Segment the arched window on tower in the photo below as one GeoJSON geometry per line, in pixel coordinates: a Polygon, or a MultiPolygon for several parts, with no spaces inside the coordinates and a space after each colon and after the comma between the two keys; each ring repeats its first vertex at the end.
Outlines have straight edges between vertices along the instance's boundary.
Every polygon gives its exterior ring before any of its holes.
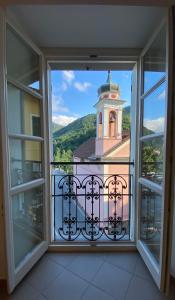
{"type": "Polygon", "coordinates": [[[100,112],[99,115],[99,124],[102,124],[102,112],[100,112]]]}
{"type": "Polygon", "coordinates": [[[102,136],[102,112],[99,113],[98,127],[98,137],[101,138],[102,136]]]}
{"type": "Polygon", "coordinates": [[[110,111],[109,116],[109,137],[116,137],[116,112],[114,111],[110,111]]]}

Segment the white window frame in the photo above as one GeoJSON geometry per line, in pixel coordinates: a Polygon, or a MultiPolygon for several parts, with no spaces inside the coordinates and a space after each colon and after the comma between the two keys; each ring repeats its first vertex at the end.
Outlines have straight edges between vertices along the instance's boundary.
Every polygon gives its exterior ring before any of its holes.
{"type": "Polygon", "coordinates": [[[169,182],[169,178],[171,171],[170,155],[171,151],[171,146],[172,141],[170,135],[170,129],[173,122],[169,116],[171,115],[172,95],[171,85],[172,81],[172,67],[171,44],[170,35],[171,37],[171,16],[167,14],[167,16],[156,30],[142,52],[140,58],[140,67],[139,90],[138,106],[139,108],[139,118],[138,143],[145,141],[151,138],[162,136],[164,137],[164,142],[166,146],[164,149],[164,170],[164,181],[162,186],[144,178],[141,175],[140,163],[141,159],[140,147],[139,145],[137,169],[137,202],[137,248],[139,251],[153,278],[159,289],[163,291],[168,290],[169,280],[169,268],[171,256],[171,249],[170,245],[171,237],[171,230],[168,231],[168,227],[172,222],[172,217],[168,207],[171,205],[171,189],[168,188],[169,182]],[[150,253],[150,250],[140,241],[140,206],[141,204],[139,200],[140,190],[140,184],[143,184],[147,187],[153,190],[164,197],[169,195],[169,201],[163,201],[162,214],[162,229],[161,234],[160,257],[160,265],[150,253]],[[143,90],[143,57],[164,25],[166,25],[167,38],[166,43],[167,54],[166,59],[166,76],[164,76],[155,84],[144,93],[143,90]],[[167,94],[166,98],[165,119],[166,120],[165,125],[164,132],[157,133],[146,136],[141,136],[143,111],[142,110],[144,98],[155,90],[166,80],[168,84],[166,88],[167,94]]]}
{"type": "Polygon", "coordinates": [[[49,237],[48,230],[48,206],[49,208],[48,199],[49,190],[48,161],[48,145],[47,141],[48,137],[47,132],[47,100],[45,90],[45,60],[43,54],[39,48],[35,46],[33,42],[18,28],[14,24],[6,15],[4,10],[0,10],[0,21],[1,25],[0,36],[2,43],[2,53],[0,53],[0,59],[1,63],[0,70],[0,79],[2,83],[1,96],[2,103],[1,104],[1,129],[3,144],[2,143],[3,163],[3,171],[4,183],[3,181],[4,197],[5,225],[6,237],[7,261],[8,291],[12,292],[15,287],[22,279],[48,248],[49,237]],[[32,252],[23,259],[17,268],[15,269],[13,247],[13,229],[11,219],[12,221],[11,197],[16,194],[39,186],[43,186],[43,193],[44,197],[43,202],[44,206],[43,211],[43,240],[39,245],[34,248],[32,252]],[[40,56],[40,81],[41,83],[40,90],[44,92],[41,94],[17,81],[6,76],[6,31],[7,25],[12,30],[31,48],[40,56]],[[42,132],[41,133],[41,137],[30,136],[23,134],[8,134],[7,105],[7,81],[17,88],[40,100],[41,114],[41,122],[44,126],[41,125],[42,132]],[[42,178],[25,183],[19,186],[11,187],[10,180],[10,168],[9,145],[9,138],[24,140],[38,141],[42,143],[42,161],[44,161],[43,166],[43,178],[42,178]]]}
{"type": "MultiPolygon", "coordinates": [[[[54,63],[58,64],[60,70],[64,70],[68,69],[75,70],[79,70],[80,64],[88,66],[91,66],[92,70],[97,70],[97,67],[101,66],[101,70],[109,70],[109,64],[112,65],[114,70],[120,69],[119,67],[126,64],[133,65],[133,68],[129,70],[133,71],[134,77],[132,81],[133,89],[131,95],[132,110],[131,113],[133,114],[132,123],[132,134],[131,138],[135,140],[137,135],[136,133],[137,127],[135,121],[137,117],[137,113],[134,108],[137,107],[137,101],[138,91],[137,87],[138,81],[138,60],[136,54],[132,60],[129,54],[125,58],[116,57],[115,61],[113,57],[111,59],[110,55],[106,60],[105,58],[97,60],[91,60],[93,59],[86,60],[82,60],[81,55],[77,57],[67,59],[66,57],[62,60],[60,60],[59,53],[57,59],[54,54],[54,59],[52,60],[49,54],[46,55],[47,63],[47,70],[48,68],[47,77],[48,87],[51,86],[51,74],[50,76],[51,69],[50,65],[54,63]]],[[[136,242],[136,221],[131,227],[131,223],[134,223],[136,211],[136,204],[135,171],[135,167],[131,166],[133,173],[133,182],[131,188],[133,196],[131,197],[130,214],[130,218],[132,218],[132,222],[130,222],[130,241],[119,241],[111,246],[117,249],[131,249],[135,248],[136,242]]],[[[69,250],[72,246],[75,250],[76,245],[78,247],[83,244],[89,246],[90,244],[97,245],[106,245],[110,247],[112,242],[98,242],[80,241],[71,242],[71,245],[63,241],[54,241],[54,233],[51,228],[50,237],[51,244],[50,245],[50,249],[55,251],[55,247],[58,249],[65,249],[65,246],[69,247],[69,250]]],[[[51,94],[51,89],[48,90],[49,119],[49,123],[51,124],[52,118],[52,113],[51,109],[52,105],[51,94]]],[[[50,193],[50,201],[51,205],[50,210],[50,225],[51,223],[54,229],[54,211],[52,203],[52,197],[50,193]]],[[[52,132],[50,127],[49,137],[50,145],[50,161],[53,161],[52,146],[52,132]]],[[[133,142],[131,148],[131,161],[135,162],[136,154],[136,148],[133,142]]],[[[82,68],[82,70],[86,70],[86,68],[82,68]]]]}

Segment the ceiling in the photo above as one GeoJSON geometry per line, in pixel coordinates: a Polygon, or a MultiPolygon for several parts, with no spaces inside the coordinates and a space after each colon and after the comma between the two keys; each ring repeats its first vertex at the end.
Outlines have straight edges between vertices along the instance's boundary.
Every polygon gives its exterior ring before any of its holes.
{"type": "Polygon", "coordinates": [[[12,13],[17,20],[26,31],[28,34],[39,47],[49,47],[94,48],[143,48],[149,37],[164,17],[166,10],[165,8],[152,7],[124,6],[70,5],[34,5],[20,5],[8,7],[8,12],[12,13]]]}
{"type": "Polygon", "coordinates": [[[0,4],[5,6],[10,5],[20,4],[24,5],[35,4],[33,5],[39,4],[44,5],[42,4],[47,4],[51,5],[58,4],[66,5],[75,4],[84,5],[88,4],[95,5],[136,5],[140,6],[138,5],[146,6],[144,5],[151,6],[155,6],[159,7],[162,6],[166,7],[171,6],[175,4],[175,0],[107,0],[109,1],[103,0],[0,0],[0,4]]]}

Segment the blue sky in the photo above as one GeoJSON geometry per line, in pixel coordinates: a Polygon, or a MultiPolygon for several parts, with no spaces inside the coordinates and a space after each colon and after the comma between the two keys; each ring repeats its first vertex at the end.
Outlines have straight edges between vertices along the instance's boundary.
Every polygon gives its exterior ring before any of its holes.
{"type": "MultiPolygon", "coordinates": [[[[106,81],[108,73],[107,71],[72,71],[65,70],[63,71],[51,71],[52,85],[52,118],[54,122],[65,126],[73,121],[90,113],[95,113],[94,105],[98,100],[97,89],[106,81]]],[[[144,126],[156,132],[162,131],[164,125],[165,103],[165,85],[163,84],[156,91],[156,93],[152,93],[149,97],[145,99],[144,112],[144,126]]],[[[125,106],[131,105],[131,81],[132,71],[112,71],[111,74],[113,82],[119,84],[121,95],[121,99],[126,101],[124,105],[125,106]]],[[[152,87],[164,74],[160,72],[145,72],[145,89],[152,87]]]]}
{"type": "MultiPolygon", "coordinates": [[[[106,82],[107,76],[108,75],[107,71],[52,71],[52,117],[54,122],[61,124],[66,125],[77,118],[84,116],[90,113],[94,113],[96,112],[93,106],[98,100],[97,90],[102,84],[106,82]]],[[[121,95],[121,99],[126,101],[125,106],[130,105],[131,101],[131,78],[132,72],[128,71],[111,71],[112,81],[120,86],[121,95]]]]}
{"type": "MultiPolygon", "coordinates": [[[[160,132],[164,131],[164,127],[165,109],[165,103],[166,89],[166,85],[167,84],[163,83],[152,93],[145,98],[144,103],[144,126],[151,130],[155,132],[160,132]]],[[[154,74],[151,74],[151,78],[153,83],[155,83],[155,78],[154,74]]],[[[147,84],[150,85],[150,83],[147,84]]]]}

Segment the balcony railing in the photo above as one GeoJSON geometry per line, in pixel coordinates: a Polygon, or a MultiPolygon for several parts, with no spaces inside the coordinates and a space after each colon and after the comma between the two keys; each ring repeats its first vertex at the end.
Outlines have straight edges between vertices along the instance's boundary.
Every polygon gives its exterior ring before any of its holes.
{"type": "Polygon", "coordinates": [[[94,241],[98,240],[105,241],[109,241],[130,240],[130,209],[132,193],[131,190],[132,174],[131,169],[133,162],[122,162],[124,163],[114,162],[51,162],[52,172],[52,194],[53,204],[54,226],[54,240],[57,241],[63,240],[72,241],[76,240],[81,241],[85,240],[94,241]]]}

